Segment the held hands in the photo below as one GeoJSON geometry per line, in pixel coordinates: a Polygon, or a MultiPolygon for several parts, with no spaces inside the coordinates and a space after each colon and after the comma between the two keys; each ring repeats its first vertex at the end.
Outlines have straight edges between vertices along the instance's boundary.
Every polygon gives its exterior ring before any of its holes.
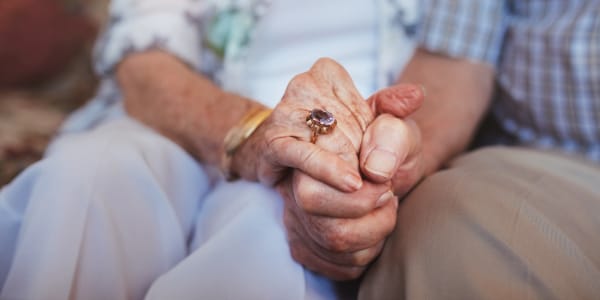
{"type": "Polygon", "coordinates": [[[272,114],[247,141],[233,162],[238,165],[255,155],[256,175],[261,182],[276,186],[285,201],[284,219],[293,258],[308,268],[338,281],[357,278],[382,249],[385,238],[395,226],[398,201],[395,195],[404,194],[422,177],[420,131],[412,120],[403,119],[419,107],[424,97],[422,89],[417,86],[401,85],[382,90],[365,101],[356,89],[349,75],[342,66],[329,59],[319,59],[308,72],[296,76],[290,83],[283,98],[272,114]],[[319,135],[315,144],[310,143],[311,132],[306,123],[306,117],[313,108],[329,111],[337,120],[337,127],[328,134],[319,135]]]}
{"type": "MultiPolygon", "coordinates": [[[[273,112],[235,152],[231,159],[231,170],[248,180],[258,180],[279,190],[285,201],[285,221],[292,253],[295,259],[310,269],[336,279],[349,279],[359,276],[367,264],[380,252],[384,239],[395,225],[397,201],[392,191],[401,196],[423,176],[419,128],[407,116],[419,107],[423,99],[423,92],[416,86],[397,86],[380,91],[366,101],[360,96],[347,72],[338,64],[329,59],[321,59],[307,72],[297,76],[291,81],[283,98],[273,112]],[[306,123],[306,116],[315,108],[330,111],[337,120],[337,127],[327,135],[319,135],[315,144],[310,142],[311,132],[306,123]]],[[[201,161],[208,163],[218,163],[223,138],[242,112],[254,108],[261,108],[261,104],[221,90],[207,79],[196,74],[170,55],[159,51],[133,54],[120,65],[117,74],[125,99],[125,106],[129,114],[156,129],[182,146],[201,161]]]]}

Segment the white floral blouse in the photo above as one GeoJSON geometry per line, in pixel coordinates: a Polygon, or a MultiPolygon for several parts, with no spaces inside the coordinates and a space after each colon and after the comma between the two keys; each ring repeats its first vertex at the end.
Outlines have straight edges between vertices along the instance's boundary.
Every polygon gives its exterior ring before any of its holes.
{"type": "MultiPolygon", "coordinates": [[[[103,79],[96,97],[85,106],[70,116],[63,125],[59,135],[88,130],[110,119],[123,117],[122,108],[119,104],[120,94],[118,87],[112,79],[112,73],[116,65],[128,54],[155,48],[169,52],[195,69],[210,77],[225,90],[245,94],[245,80],[243,76],[246,65],[246,55],[249,47],[252,43],[255,26],[265,14],[269,13],[272,0],[112,0],[110,8],[110,21],[97,42],[94,57],[94,65],[97,72],[103,79]]],[[[377,88],[389,86],[396,77],[413,50],[411,37],[416,31],[418,12],[416,0],[375,0],[379,20],[376,71],[377,77],[375,81],[377,88]]]]}
{"type": "MultiPolygon", "coordinates": [[[[113,0],[111,5],[110,22],[97,44],[95,55],[95,69],[102,75],[109,75],[117,63],[128,53],[155,48],[163,49],[175,55],[197,70],[214,76],[217,82],[226,89],[235,91],[240,85],[241,77],[235,75],[243,72],[245,56],[249,45],[252,43],[253,29],[262,16],[268,12],[272,0],[113,0]],[[227,82],[223,82],[220,78],[228,78],[227,82]],[[228,76],[218,76],[224,73],[228,76]]],[[[382,87],[390,84],[404,61],[399,53],[407,52],[407,40],[415,31],[418,13],[416,0],[375,0],[378,6],[380,23],[379,27],[378,86],[382,87]]]]}

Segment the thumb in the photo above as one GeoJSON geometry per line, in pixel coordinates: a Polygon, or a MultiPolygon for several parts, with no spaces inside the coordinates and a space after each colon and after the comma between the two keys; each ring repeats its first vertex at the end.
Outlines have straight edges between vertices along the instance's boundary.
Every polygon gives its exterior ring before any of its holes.
{"type": "Polygon", "coordinates": [[[377,183],[382,183],[392,179],[399,167],[406,163],[406,160],[419,150],[420,142],[420,134],[413,120],[403,120],[388,114],[381,114],[369,126],[364,135],[359,156],[361,170],[364,175],[370,180],[377,183]]]}
{"type": "Polygon", "coordinates": [[[367,100],[370,107],[376,115],[387,113],[399,118],[404,118],[416,111],[422,104],[425,98],[425,91],[424,86],[412,84],[398,84],[378,91],[367,100]]]}

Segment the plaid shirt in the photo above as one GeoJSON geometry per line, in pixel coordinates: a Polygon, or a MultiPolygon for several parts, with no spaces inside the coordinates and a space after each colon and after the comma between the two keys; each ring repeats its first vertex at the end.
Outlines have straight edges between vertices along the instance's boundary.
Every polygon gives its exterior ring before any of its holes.
{"type": "Polygon", "coordinates": [[[557,148],[569,152],[580,153],[595,161],[600,161],[600,0],[593,0],[422,0],[423,19],[417,35],[418,42],[423,49],[455,57],[490,63],[496,67],[498,93],[492,108],[500,125],[522,145],[544,148],[557,148]]]}

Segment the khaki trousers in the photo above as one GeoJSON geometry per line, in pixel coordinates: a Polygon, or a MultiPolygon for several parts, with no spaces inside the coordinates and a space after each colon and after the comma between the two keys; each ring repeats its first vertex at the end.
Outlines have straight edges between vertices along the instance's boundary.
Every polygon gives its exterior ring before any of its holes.
{"type": "Polygon", "coordinates": [[[495,147],[476,151],[454,160],[447,169],[427,178],[399,206],[398,222],[395,231],[390,237],[380,257],[367,273],[360,288],[358,299],[600,299],[600,168],[592,163],[570,157],[533,150],[495,147]]]}

